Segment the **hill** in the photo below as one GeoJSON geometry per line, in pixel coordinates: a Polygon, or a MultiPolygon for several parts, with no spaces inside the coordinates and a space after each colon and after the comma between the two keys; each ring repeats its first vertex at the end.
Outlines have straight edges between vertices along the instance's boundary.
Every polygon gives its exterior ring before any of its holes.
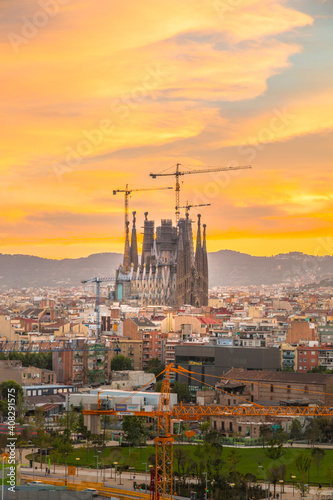
{"type": "MultiPolygon", "coordinates": [[[[268,285],[284,283],[288,284],[304,284],[316,282],[328,285],[333,277],[333,256],[316,257],[297,252],[293,252],[269,257],[256,257],[243,253],[227,250],[221,250],[209,254],[209,264],[210,286],[227,285],[268,285]]],[[[97,276],[114,276],[115,270],[122,261],[122,255],[117,253],[102,253],[91,255],[85,258],[56,260],[24,255],[12,255],[0,254],[0,286],[7,288],[70,286],[78,286],[82,280],[97,276]]]]}

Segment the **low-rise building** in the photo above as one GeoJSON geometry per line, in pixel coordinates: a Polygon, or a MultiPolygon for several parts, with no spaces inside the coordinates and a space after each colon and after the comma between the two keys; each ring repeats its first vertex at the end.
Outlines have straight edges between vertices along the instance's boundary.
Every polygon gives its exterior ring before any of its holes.
{"type": "Polygon", "coordinates": [[[52,384],[56,383],[56,373],[53,371],[39,368],[31,366],[25,367],[22,366],[22,362],[18,360],[0,360],[0,383],[10,380],[14,380],[16,382],[21,385],[37,385],[45,383],[52,384]]]}
{"type": "Polygon", "coordinates": [[[243,394],[248,393],[251,402],[259,403],[276,402],[281,405],[298,404],[304,405],[309,404],[320,404],[328,406],[333,406],[333,377],[330,375],[315,373],[302,373],[249,370],[241,368],[233,368],[224,375],[223,380],[218,384],[217,388],[221,389],[219,399],[220,404],[228,404],[228,398],[230,398],[230,404],[242,404],[242,400],[243,394]],[[224,390],[224,386],[231,382],[233,384],[238,383],[235,390],[230,392],[234,397],[229,396],[224,390]],[[242,396],[235,393],[239,390],[239,383],[242,388],[242,396]]]}

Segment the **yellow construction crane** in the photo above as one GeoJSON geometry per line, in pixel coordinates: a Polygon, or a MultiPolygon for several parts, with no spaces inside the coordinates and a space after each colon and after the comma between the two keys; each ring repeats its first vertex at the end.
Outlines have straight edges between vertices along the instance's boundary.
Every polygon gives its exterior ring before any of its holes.
{"type": "Polygon", "coordinates": [[[113,190],[113,195],[115,195],[118,193],[124,193],[124,199],[125,203],[124,207],[125,213],[125,234],[126,234],[128,219],[129,195],[133,192],[142,191],[155,190],[174,189],[171,187],[167,187],[149,188],[145,188],[129,189],[128,184],[126,184],[126,188],[124,189],[113,190]]]}
{"type": "Polygon", "coordinates": [[[154,179],[160,176],[169,176],[173,175],[176,179],[176,185],[175,189],[176,193],[176,202],[175,206],[176,212],[175,211],[176,219],[176,223],[178,223],[180,214],[179,210],[180,206],[180,186],[179,177],[183,175],[192,174],[197,174],[213,172],[222,171],[230,171],[244,169],[249,169],[253,168],[249,165],[245,166],[225,167],[208,167],[208,166],[203,169],[195,170],[180,170],[179,166],[183,166],[178,162],[176,165],[176,171],[172,172],[150,173],[150,176],[154,179]]]}
{"type": "MultiPolygon", "coordinates": [[[[160,375],[164,373],[164,377],[157,410],[147,411],[141,410],[126,412],[126,403],[131,397],[133,392],[112,410],[102,408],[102,402],[99,396],[102,391],[98,392],[97,399],[97,409],[82,410],[83,415],[89,415],[97,417],[101,415],[112,415],[121,417],[125,415],[133,415],[143,417],[151,417],[157,419],[157,435],[155,439],[155,466],[153,470],[154,476],[154,484],[151,483],[151,500],[173,500],[173,454],[174,436],[172,432],[172,419],[181,419],[187,421],[199,421],[203,418],[214,416],[259,416],[314,417],[322,416],[333,417],[333,408],[331,407],[313,405],[292,407],[288,406],[263,406],[256,403],[250,403],[246,400],[244,405],[226,406],[214,406],[189,405],[185,406],[181,403],[172,407],[170,393],[170,373],[187,374],[193,380],[199,380],[192,376],[197,374],[181,367],[176,368],[170,363],[160,375]],[[120,406],[125,407],[120,412],[120,406]]],[[[205,385],[216,388],[206,382],[205,385]]],[[[239,399],[245,399],[238,396],[239,399]]],[[[145,384],[142,388],[149,384],[145,384]]]]}
{"type": "Polygon", "coordinates": [[[195,207],[209,206],[212,204],[208,203],[210,204],[203,204],[189,205],[187,201],[185,206],[179,206],[181,207],[176,206],[176,210],[183,208],[187,209],[186,210],[186,214],[189,213],[190,208],[195,207]]]}

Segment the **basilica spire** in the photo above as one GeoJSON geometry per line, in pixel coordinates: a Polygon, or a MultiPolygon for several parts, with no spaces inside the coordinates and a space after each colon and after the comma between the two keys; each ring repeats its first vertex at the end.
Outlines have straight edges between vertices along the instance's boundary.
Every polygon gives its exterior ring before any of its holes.
{"type": "Polygon", "coordinates": [[[138,255],[137,244],[136,223],[136,211],[132,211],[133,217],[133,221],[131,238],[130,257],[130,261],[134,266],[134,271],[136,271],[138,266],[138,255]]]}
{"type": "Polygon", "coordinates": [[[203,235],[202,256],[202,262],[203,284],[203,300],[202,305],[208,305],[208,259],[206,243],[206,224],[203,224],[203,235]]]}
{"type": "Polygon", "coordinates": [[[202,256],[201,237],[201,213],[196,216],[198,217],[197,236],[196,245],[195,262],[195,266],[198,272],[201,272],[202,268],[202,256]]]}
{"type": "Polygon", "coordinates": [[[126,230],[125,245],[123,263],[123,267],[125,271],[128,271],[130,267],[130,253],[129,234],[129,223],[127,220],[126,225],[126,230]]]}

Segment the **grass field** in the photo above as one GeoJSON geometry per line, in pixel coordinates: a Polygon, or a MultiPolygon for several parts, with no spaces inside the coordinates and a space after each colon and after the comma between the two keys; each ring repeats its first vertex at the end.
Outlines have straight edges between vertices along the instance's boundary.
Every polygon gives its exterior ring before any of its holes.
{"type": "MultiPolygon", "coordinates": [[[[119,465],[124,464],[134,467],[136,471],[144,471],[145,467],[144,463],[149,463],[149,457],[154,454],[154,446],[148,446],[143,448],[109,447],[105,448],[103,453],[99,453],[99,466],[101,467],[103,461],[108,468],[115,460],[119,465]]],[[[263,466],[266,474],[274,464],[273,460],[269,459],[265,456],[263,448],[236,448],[240,458],[235,468],[242,474],[251,473],[255,475],[260,480],[264,479],[262,469],[258,469],[259,464],[263,466]]],[[[323,483],[321,484],[333,482],[333,450],[325,450],[325,455],[324,459],[320,464],[317,478],[317,466],[312,462],[309,473],[310,484],[323,483]]],[[[87,467],[96,468],[96,451],[103,449],[85,448],[78,448],[68,456],[67,465],[77,465],[87,467]],[[75,458],[80,458],[79,462],[75,458]]],[[[287,483],[291,475],[297,475],[297,471],[294,465],[294,460],[299,453],[310,453],[312,449],[284,447],[285,454],[280,459],[276,461],[276,465],[285,464],[287,469],[286,478],[287,483]]],[[[191,445],[182,445],[188,456],[192,456],[196,447],[191,445]]],[[[224,447],[222,455],[225,462],[232,448],[224,447]]],[[[175,460],[174,470],[177,471],[177,461],[175,460]]],[[[65,463],[64,457],[62,457],[59,463],[65,463]]]]}

